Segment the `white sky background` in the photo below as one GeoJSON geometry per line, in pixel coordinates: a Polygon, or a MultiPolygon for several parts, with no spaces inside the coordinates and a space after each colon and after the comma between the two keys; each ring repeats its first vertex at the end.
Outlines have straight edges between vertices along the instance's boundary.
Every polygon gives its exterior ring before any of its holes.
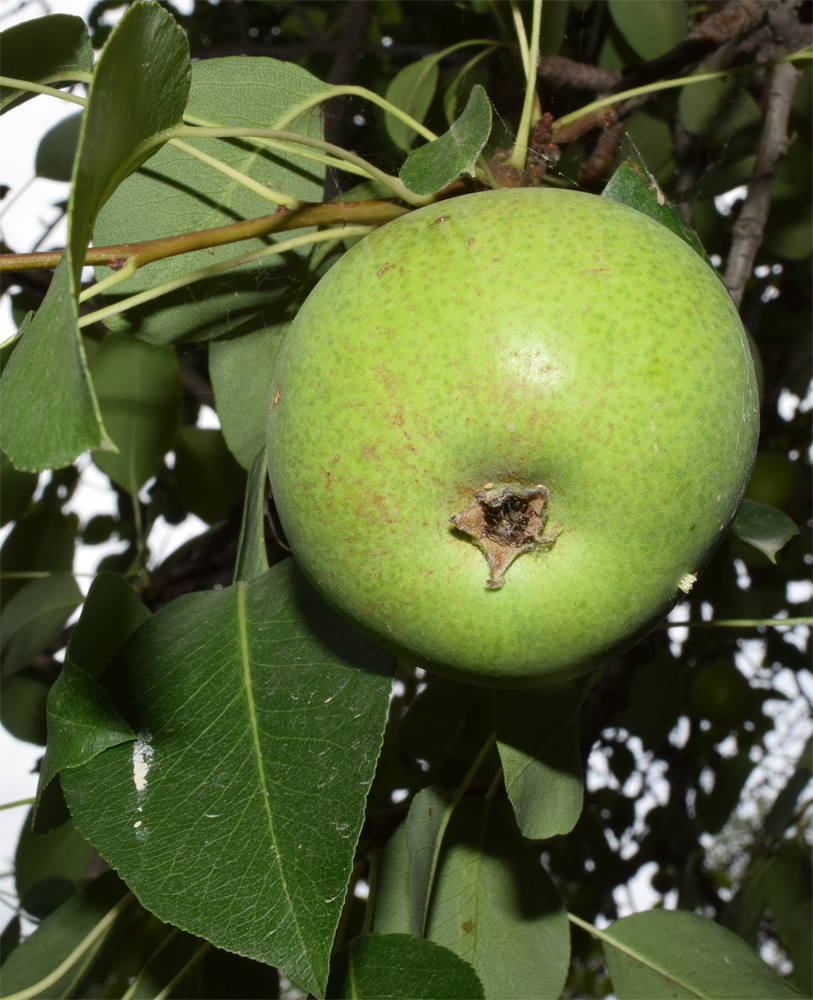
{"type": "MultiPolygon", "coordinates": [[[[13,252],[29,252],[60,213],[53,205],[67,198],[69,185],[34,177],[35,154],[41,137],[59,121],[77,111],[75,106],[42,95],[0,118],[0,182],[10,186],[11,193],[0,205],[0,231],[13,252]]],[[[0,726],[0,804],[34,796],[38,777],[32,772],[43,751],[41,747],[17,741],[0,726]]],[[[0,811],[0,930],[15,911],[4,895],[13,891],[13,855],[28,808],[24,807],[0,811]]],[[[0,29],[49,13],[70,13],[86,18],[95,0],[0,0],[0,29]]],[[[106,480],[85,455],[82,481],[69,508],[77,512],[83,521],[97,513],[114,512],[114,499],[106,480]]],[[[808,714],[790,713],[787,724],[777,725],[775,755],[781,759],[798,754],[812,728],[805,698],[796,701],[808,714]]],[[[653,866],[648,865],[628,889],[620,888],[617,900],[621,914],[649,909],[660,897],[652,891],[648,881],[653,866]]],[[[178,531],[159,525],[149,540],[152,548],[164,555],[205,526],[193,518],[178,531]]],[[[666,784],[648,780],[646,788],[640,788],[636,805],[637,826],[645,821],[645,814],[665,793],[666,784]]],[[[591,773],[586,777],[590,788],[613,782],[604,756],[595,751],[590,757],[591,773]]],[[[77,550],[76,570],[91,571],[104,553],[100,545],[89,550],[77,550]]],[[[0,304],[0,343],[16,332],[7,297],[0,304]]],[[[65,245],[66,231],[64,218],[49,236],[42,249],[65,245]]],[[[745,195],[742,188],[720,199],[719,209],[726,215],[732,202],[745,195]]],[[[770,751],[751,779],[764,781],[771,770],[770,751]]],[[[809,699],[813,699],[813,680],[809,674],[800,678],[809,699]]],[[[805,600],[810,581],[799,582],[806,593],[788,594],[789,601],[805,600]]],[[[777,686],[794,688],[787,691],[791,698],[799,696],[794,684],[785,676],[777,686]]],[[[739,666],[750,677],[759,669],[740,659],[739,666]]],[[[217,426],[216,416],[210,410],[204,417],[204,426],[217,426]]],[[[671,629],[670,638],[679,643],[684,629],[671,629]]],[[[800,401],[794,398],[785,418],[791,419],[800,401]]],[[[181,9],[191,8],[192,0],[174,0],[181,9]]],[[[681,606],[674,611],[672,620],[681,620],[681,606]]],[[[801,406],[809,408],[813,403],[810,393],[801,406]]],[[[641,748],[630,745],[637,758],[643,756],[641,748]]],[[[79,579],[80,586],[86,591],[89,579],[79,579]]],[[[789,406],[783,395],[779,406],[789,406]]]]}

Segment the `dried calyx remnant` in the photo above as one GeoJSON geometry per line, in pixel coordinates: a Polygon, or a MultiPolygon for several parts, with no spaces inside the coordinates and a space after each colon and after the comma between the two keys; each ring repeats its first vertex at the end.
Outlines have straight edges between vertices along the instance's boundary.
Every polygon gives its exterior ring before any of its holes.
{"type": "Polygon", "coordinates": [[[473,500],[462,510],[449,518],[458,529],[471,537],[485,554],[489,564],[490,576],[485,585],[489,590],[503,587],[505,572],[518,555],[553,543],[558,533],[558,525],[548,537],[543,534],[548,515],[547,509],[548,491],[542,484],[523,490],[514,490],[507,486],[499,488],[488,482],[482,489],[475,492],[473,500]]]}

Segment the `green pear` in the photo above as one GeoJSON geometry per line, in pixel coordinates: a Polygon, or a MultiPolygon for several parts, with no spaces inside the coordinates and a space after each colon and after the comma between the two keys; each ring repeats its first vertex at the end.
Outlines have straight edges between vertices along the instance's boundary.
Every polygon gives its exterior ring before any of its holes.
{"type": "Polygon", "coordinates": [[[273,379],[268,425],[269,474],[280,519],[295,556],[311,582],[346,619],[412,664],[477,684],[520,687],[553,682],[588,671],[635,643],[658,623],[693,582],[728,527],[740,504],[752,468],[758,433],[758,399],[753,364],[741,321],[718,275],[675,234],[634,209],[577,191],[517,189],[467,195],[420,209],[375,231],[355,246],[327,273],[304,304],[283,343],[273,379]]]}

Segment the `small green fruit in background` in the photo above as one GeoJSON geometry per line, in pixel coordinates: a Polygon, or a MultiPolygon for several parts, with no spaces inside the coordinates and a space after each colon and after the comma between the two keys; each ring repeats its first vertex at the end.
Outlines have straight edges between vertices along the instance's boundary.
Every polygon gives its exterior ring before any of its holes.
{"type": "Polygon", "coordinates": [[[740,503],[752,467],[758,432],[758,405],[753,366],[742,325],[721,280],[696,253],[664,227],[628,207],[580,192],[520,189],[468,195],[418,210],[372,233],[335,264],[308,298],[283,343],[274,375],[268,425],[269,473],[281,522],[301,567],[318,590],[346,618],[409,661],[449,676],[489,685],[531,686],[583,673],[633,644],[667,613],[718,544],[740,503]]]}

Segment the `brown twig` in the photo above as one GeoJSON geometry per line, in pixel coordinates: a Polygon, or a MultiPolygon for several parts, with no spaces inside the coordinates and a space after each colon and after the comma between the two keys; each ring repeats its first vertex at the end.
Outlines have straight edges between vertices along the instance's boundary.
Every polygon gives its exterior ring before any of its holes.
{"type": "MultiPolygon", "coordinates": [[[[390,201],[371,200],[362,202],[304,203],[294,210],[278,209],[272,214],[204,230],[146,241],[88,248],[85,258],[85,265],[107,265],[116,270],[132,259],[140,267],[148,263],[195,250],[233,243],[274,233],[315,226],[345,223],[380,225],[408,212],[407,208],[390,201]]],[[[64,251],[60,249],[44,252],[0,255],[0,273],[55,268],[64,251]]]]}
{"type": "Polygon", "coordinates": [[[731,247],[725,271],[725,283],[737,308],[741,305],[746,283],[751,273],[755,257],[761,242],[770,207],[772,179],[778,162],[787,150],[787,128],[792,99],[801,73],[788,62],[774,66],[769,77],[765,118],[758,154],[748,186],[748,193],[733,230],[731,247]]]}

